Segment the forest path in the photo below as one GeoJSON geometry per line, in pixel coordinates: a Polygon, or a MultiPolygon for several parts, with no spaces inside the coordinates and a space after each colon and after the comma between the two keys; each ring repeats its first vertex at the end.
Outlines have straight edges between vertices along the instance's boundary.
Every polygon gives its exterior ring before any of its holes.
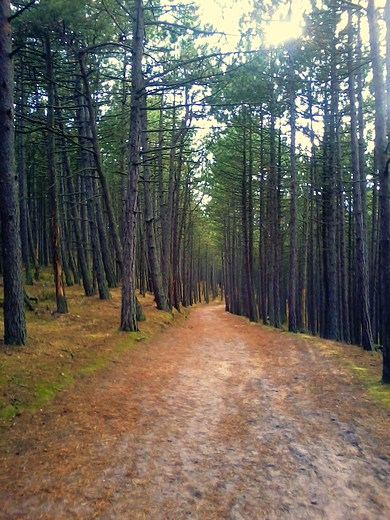
{"type": "Polygon", "coordinates": [[[15,439],[0,475],[0,519],[7,519],[162,519],[314,519],[388,519],[390,514],[389,476],[390,472],[388,436],[390,421],[388,412],[371,402],[362,387],[348,376],[340,361],[324,349],[315,346],[315,339],[281,333],[265,327],[250,325],[245,319],[225,313],[223,305],[214,305],[193,308],[185,326],[171,329],[153,342],[140,344],[102,378],[101,374],[77,383],[58,397],[54,403],[32,418],[28,426],[22,421],[15,423],[15,439]]]}

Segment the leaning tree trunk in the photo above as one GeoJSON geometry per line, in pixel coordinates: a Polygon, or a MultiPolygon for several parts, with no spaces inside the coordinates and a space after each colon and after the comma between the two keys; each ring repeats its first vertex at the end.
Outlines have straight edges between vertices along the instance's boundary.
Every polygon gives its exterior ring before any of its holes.
{"type": "Polygon", "coordinates": [[[4,341],[6,345],[24,345],[27,340],[27,336],[24,309],[24,297],[22,281],[22,260],[19,223],[18,190],[17,176],[15,170],[14,147],[14,127],[13,116],[14,108],[13,93],[14,85],[13,66],[11,54],[12,46],[12,39],[10,19],[10,0],[0,0],[0,144],[0,207],[2,242],[3,264],[4,300],[4,341]]]}
{"type": "Polygon", "coordinates": [[[134,0],[134,9],[132,49],[132,72],[131,105],[129,141],[129,166],[125,207],[123,247],[122,284],[122,297],[120,330],[127,331],[137,331],[136,279],[135,262],[138,186],[140,162],[141,134],[141,113],[144,85],[142,69],[144,30],[144,11],[143,0],[134,0]]]}
{"type": "Polygon", "coordinates": [[[98,137],[95,112],[92,100],[92,96],[85,63],[85,53],[82,52],[78,55],[80,71],[83,82],[85,94],[85,99],[89,115],[89,120],[91,135],[91,142],[95,161],[95,165],[99,178],[101,184],[104,201],[115,251],[117,265],[121,267],[122,261],[122,249],[119,236],[119,231],[116,220],[111,196],[107,180],[104,172],[98,137]]]}

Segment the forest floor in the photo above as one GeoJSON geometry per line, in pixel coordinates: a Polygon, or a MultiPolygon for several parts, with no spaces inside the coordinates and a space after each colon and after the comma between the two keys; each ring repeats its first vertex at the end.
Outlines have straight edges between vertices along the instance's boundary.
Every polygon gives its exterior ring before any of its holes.
{"type": "MultiPolygon", "coordinates": [[[[76,378],[51,400],[35,411],[27,408],[13,418],[11,424],[3,428],[0,449],[0,519],[118,519],[177,520],[186,518],[246,520],[259,519],[388,519],[390,508],[390,415],[388,390],[372,383],[380,378],[380,357],[375,353],[364,354],[359,348],[274,330],[226,313],[222,304],[197,305],[178,326],[154,332],[151,337],[117,353],[110,364],[76,378]]],[[[107,324],[112,353],[118,339],[107,324]]],[[[73,340],[82,343],[82,330],[73,340]]],[[[54,345],[57,336],[52,332],[54,345]]]]}

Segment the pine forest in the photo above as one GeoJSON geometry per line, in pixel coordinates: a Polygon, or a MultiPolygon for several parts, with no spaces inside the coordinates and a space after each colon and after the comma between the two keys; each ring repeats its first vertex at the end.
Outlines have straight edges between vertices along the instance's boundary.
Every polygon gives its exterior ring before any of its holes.
{"type": "Polygon", "coordinates": [[[153,0],[46,0],[18,1],[0,0],[0,152],[1,270],[4,281],[4,344],[21,346],[27,342],[25,307],[30,287],[46,267],[54,273],[57,314],[68,313],[67,287],[81,283],[86,295],[109,299],[111,289],[121,285],[120,331],[137,331],[143,312],[137,294],[153,293],[158,310],[180,310],[200,301],[223,299],[227,311],[270,326],[361,346],[366,351],[377,350],[383,353],[383,383],[390,383],[390,218],[389,169],[390,110],[390,3],[376,5],[374,0],[354,3],[344,0],[309,1],[300,15],[301,33],[275,45],[266,41],[265,28],[275,15],[287,23],[302,4],[253,1],[240,18],[235,48],[226,47],[227,35],[213,26],[213,19],[200,18],[197,3],[153,0]]]}

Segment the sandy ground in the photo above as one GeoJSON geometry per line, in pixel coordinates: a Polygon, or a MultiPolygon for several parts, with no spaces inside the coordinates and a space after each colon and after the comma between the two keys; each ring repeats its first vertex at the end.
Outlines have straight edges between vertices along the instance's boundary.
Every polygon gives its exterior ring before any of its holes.
{"type": "Polygon", "coordinates": [[[0,479],[0,519],[7,519],[185,519],[362,519],[390,519],[390,452],[388,438],[390,419],[388,412],[372,402],[360,385],[349,377],[339,360],[316,346],[314,340],[275,331],[226,313],[222,304],[194,308],[184,327],[172,328],[152,343],[141,343],[109,371],[78,383],[61,394],[51,405],[35,416],[15,422],[15,441],[3,455],[0,479]]]}

